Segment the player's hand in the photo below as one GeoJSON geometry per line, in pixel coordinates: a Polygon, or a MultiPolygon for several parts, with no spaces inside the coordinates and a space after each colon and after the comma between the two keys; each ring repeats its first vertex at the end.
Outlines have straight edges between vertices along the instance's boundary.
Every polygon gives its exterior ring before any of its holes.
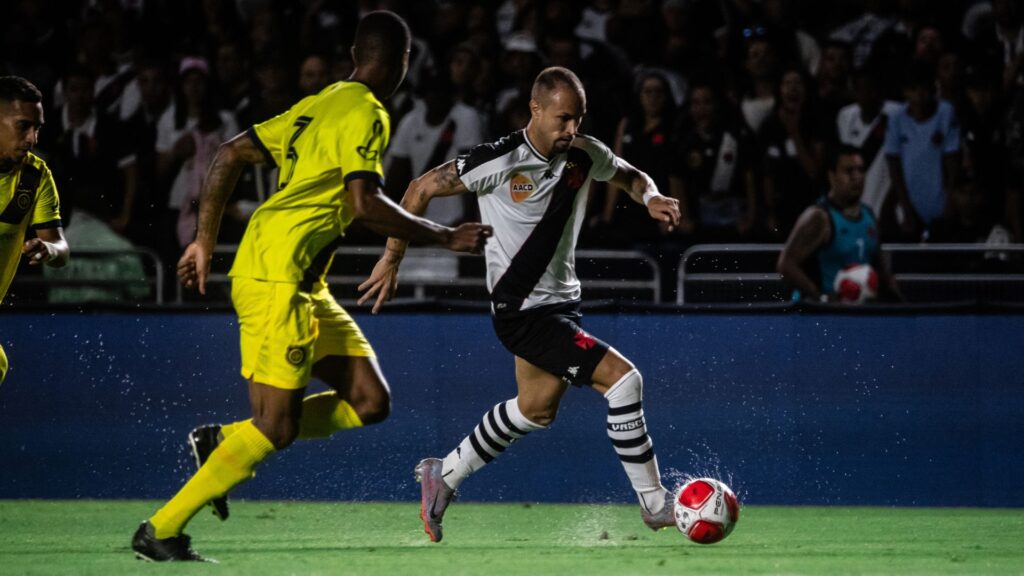
{"type": "Polygon", "coordinates": [[[679,225],[681,217],[678,200],[676,199],[663,196],[655,196],[646,204],[650,215],[653,219],[667,223],[669,232],[679,225]]]}
{"type": "Polygon", "coordinates": [[[36,266],[49,261],[56,257],[57,253],[56,249],[53,245],[38,238],[33,238],[24,243],[22,249],[22,254],[27,258],[29,265],[36,266]]]}
{"type": "Polygon", "coordinates": [[[198,287],[199,293],[205,295],[205,285],[209,273],[212,255],[209,249],[197,242],[192,242],[186,248],[177,265],[177,275],[182,286],[190,289],[198,287]]]}
{"type": "Polygon", "coordinates": [[[493,235],[493,227],[479,223],[471,222],[459,225],[451,234],[446,245],[448,249],[458,252],[467,252],[477,254],[482,251],[487,239],[493,235]]]}
{"type": "Polygon", "coordinates": [[[365,292],[357,301],[358,306],[368,302],[375,294],[377,297],[371,312],[377,314],[384,302],[390,301],[397,289],[399,262],[385,254],[377,263],[368,279],[358,286],[358,291],[365,292]]]}

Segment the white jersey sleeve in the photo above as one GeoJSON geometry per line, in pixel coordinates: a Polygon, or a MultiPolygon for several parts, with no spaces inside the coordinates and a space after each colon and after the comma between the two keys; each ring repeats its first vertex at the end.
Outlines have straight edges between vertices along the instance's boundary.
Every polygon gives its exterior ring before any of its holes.
{"type": "Polygon", "coordinates": [[[600,141],[587,135],[580,134],[576,138],[574,145],[577,145],[588,153],[594,163],[591,169],[591,176],[593,180],[604,182],[610,180],[615,174],[618,168],[618,159],[610,148],[600,141]]]}
{"type": "Polygon", "coordinates": [[[510,173],[515,167],[515,158],[510,153],[523,143],[523,137],[521,132],[517,132],[492,143],[481,144],[474,147],[466,154],[459,155],[456,159],[456,168],[460,179],[467,189],[479,195],[485,195],[491,192],[499,185],[507,181],[510,173]]]}

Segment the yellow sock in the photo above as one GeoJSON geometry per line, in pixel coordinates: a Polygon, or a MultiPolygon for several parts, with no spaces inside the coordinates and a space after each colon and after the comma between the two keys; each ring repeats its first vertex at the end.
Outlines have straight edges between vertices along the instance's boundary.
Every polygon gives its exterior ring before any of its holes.
{"type": "Polygon", "coordinates": [[[251,419],[248,419],[240,421],[223,425],[220,431],[221,437],[221,441],[227,438],[239,429],[243,425],[251,421],[251,419]]]}
{"type": "Polygon", "coordinates": [[[325,438],[340,430],[355,428],[363,426],[363,422],[350,404],[343,400],[338,398],[336,392],[330,391],[319,394],[308,396],[303,400],[302,415],[300,423],[299,439],[325,438]]]}
{"type": "Polygon", "coordinates": [[[149,520],[154,527],[156,538],[161,539],[179,535],[189,520],[211,499],[226,494],[231,488],[253,476],[255,466],[275,450],[273,445],[249,420],[240,424],[231,436],[219,444],[206,462],[172,499],[149,520]]]}
{"type": "MultiPolygon", "coordinates": [[[[332,391],[309,396],[304,399],[298,439],[308,439],[325,438],[340,430],[362,427],[363,423],[353,408],[344,400],[338,399],[336,393],[332,391]]],[[[243,425],[252,421],[249,419],[228,424],[222,426],[220,432],[223,441],[233,434],[243,425]]]]}

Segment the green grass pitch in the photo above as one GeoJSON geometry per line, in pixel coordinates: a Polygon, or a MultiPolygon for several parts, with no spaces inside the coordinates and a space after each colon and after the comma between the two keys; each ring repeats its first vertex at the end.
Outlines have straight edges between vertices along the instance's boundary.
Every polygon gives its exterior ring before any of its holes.
{"type": "Polygon", "coordinates": [[[222,524],[204,509],[189,528],[195,548],[220,564],[155,565],[135,560],[128,546],[132,532],[160,503],[133,501],[6,501],[0,501],[0,575],[210,574],[215,576],[281,574],[314,575],[340,574],[418,576],[441,574],[603,575],[752,574],[1024,574],[1024,510],[807,507],[744,507],[736,530],[725,542],[707,547],[686,542],[674,529],[654,533],[643,527],[636,506],[454,503],[447,516],[445,542],[432,545],[423,534],[416,503],[356,503],[232,502],[232,519],[222,524]]]}

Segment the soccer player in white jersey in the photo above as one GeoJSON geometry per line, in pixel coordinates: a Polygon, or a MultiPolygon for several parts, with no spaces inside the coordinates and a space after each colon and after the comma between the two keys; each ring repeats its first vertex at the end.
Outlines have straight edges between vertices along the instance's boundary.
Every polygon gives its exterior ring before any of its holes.
{"type": "MultiPolygon", "coordinates": [[[[426,458],[417,465],[416,474],[422,485],[421,518],[432,541],[442,540],[442,517],[457,488],[471,474],[501,454],[514,440],[551,424],[569,384],[592,387],[609,401],[607,433],[641,504],[643,521],[654,530],[673,525],[672,495],[663,486],[642,410],[642,378],[635,366],[618,351],[580,328],[580,284],[575,274],[574,250],[585,213],[589,185],[593,181],[609,181],[646,206],[651,217],[675,227],[680,217],[677,201],[660,194],[651,178],[611,152],[603,143],[577,132],[586,108],[586,93],[574,72],[555,66],[540,72],[532,88],[529,126],[490,144],[483,144],[412,181],[403,198],[402,207],[421,215],[433,198],[471,192],[476,193],[483,222],[494,227],[494,235],[484,249],[494,328],[501,342],[514,354],[518,395],[495,406],[460,444],[443,459],[426,458]]],[[[399,266],[408,243],[390,237],[386,251],[361,289],[361,304],[375,297],[374,312],[395,293],[399,266]]]]}

